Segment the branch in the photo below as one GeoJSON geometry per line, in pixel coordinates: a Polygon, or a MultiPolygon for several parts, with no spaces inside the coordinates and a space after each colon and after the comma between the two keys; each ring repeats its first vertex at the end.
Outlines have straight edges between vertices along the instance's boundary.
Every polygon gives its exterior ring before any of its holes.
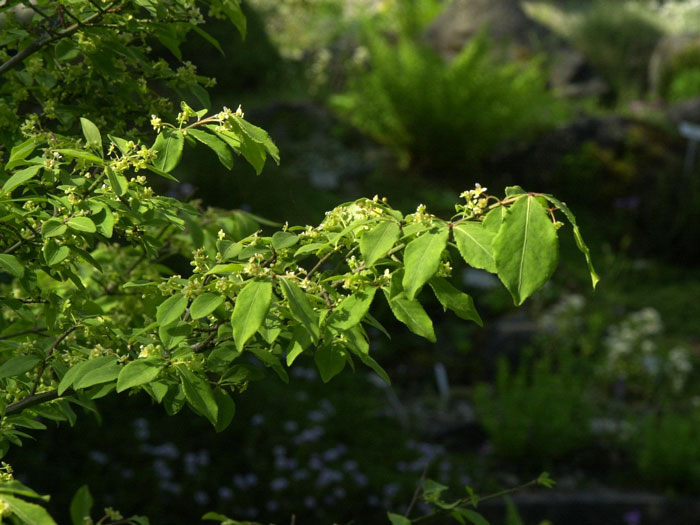
{"type": "Polygon", "coordinates": [[[22,411],[33,406],[57,399],[64,396],[72,394],[72,390],[68,389],[61,395],[59,395],[57,390],[50,391],[32,395],[11,404],[6,407],[5,416],[11,415],[22,411]]]}
{"type": "Polygon", "coordinates": [[[24,335],[31,334],[42,334],[47,330],[44,328],[35,328],[31,329],[0,336],[0,340],[10,339],[24,335]]]}
{"type": "MultiPolygon", "coordinates": [[[[44,47],[56,40],[70,36],[83,26],[93,21],[98,20],[104,15],[104,11],[95,13],[89,16],[80,23],[76,23],[53,35],[47,35],[39,39],[32,42],[26,47],[17,53],[0,66],[0,75],[2,75],[35,53],[39,51],[44,47]]],[[[105,9],[108,10],[114,6],[117,2],[114,2],[105,9]]]]}

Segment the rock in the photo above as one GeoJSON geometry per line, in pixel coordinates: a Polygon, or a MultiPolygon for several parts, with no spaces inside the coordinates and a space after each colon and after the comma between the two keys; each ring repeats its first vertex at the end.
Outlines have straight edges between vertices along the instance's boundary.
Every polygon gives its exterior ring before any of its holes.
{"type": "Polygon", "coordinates": [[[695,98],[684,100],[667,106],[665,111],[667,119],[675,126],[678,126],[681,122],[685,121],[697,124],[700,124],[700,97],[695,97],[695,98]]]}
{"type": "Polygon", "coordinates": [[[522,54],[531,55],[532,38],[542,37],[547,32],[544,28],[527,17],[518,0],[454,0],[445,10],[428,28],[425,33],[425,38],[443,57],[450,59],[455,57],[469,40],[484,29],[492,40],[509,43],[511,58],[522,58],[522,54]]]}
{"type": "Polygon", "coordinates": [[[648,79],[650,94],[656,98],[665,96],[674,70],[683,66],[682,61],[694,62],[693,66],[700,67],[700,34],[678,34],[676,35],[668,35],[661,38],[654,50],[650,59],[648,73],[648,79]]]}
{"type": "Polygon", "coordinates": [[[550,69],[549,83],[554,90],[567,97],[599,96],[607,91],[607,86],[595,73],[583,54],[570,46],[546,27],[529,17],[524,10],[519,0],[454,0],[445,10],[426,30],[424,36],[429,45],[447,60],[453,59],[472,38],[483,31],[495,43],[501,57],[510,60],[521,60],[544,52],[548,57],[550,69]]]}

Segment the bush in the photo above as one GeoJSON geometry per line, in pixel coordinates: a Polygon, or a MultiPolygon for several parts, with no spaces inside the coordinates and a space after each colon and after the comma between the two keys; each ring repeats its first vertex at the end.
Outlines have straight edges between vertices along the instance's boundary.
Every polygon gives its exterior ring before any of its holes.
{"type": "Polygon", "coordinates": [[[661,28],[652,19],[626,3],[606,2],[599,1],[584,12],[580,21],[572,27],[570,37],[574,45],[584,53],[597,71],[611,87],[617,100],[637,97],[644,91],[649,60],[656,44],[662,33],[661,28]]]}
{"type": "Polygon", "coordinates": [[[638,471],[647,482],[660,487],[673,487],[680,490],[696,490],[700,482],[700,449],[698,445],[700,438],[700,414],[695,407],[689,413],[673,412],[661,413],[652,416],[648,416],[640,421],[632,446],[638,471]]]}
{"type": "Polygon", "coordinates": [[[531,465],[550,464],[577,450],[584,448],[591,440],[590,423],[593,412],[593,407],[588,395],[588,381],[580,362],[563,353],[558,355],[556,360],[549,356],[538,359],[527,356],[515,372],[505,359],[499,362],[496,383],[492,391],[486,384],[479,385],[474,392],[475,408],[481,423],[485,428],[495,452],[499,457],[531,465]]]}
{"type": "Polygon", "coordinates": [[[483,35],[472,40],[452,62],[446,63],[434,52],[409,37],[401,36],[395,44],[375,34],[368,37],[369,63],[367,69],[351,76],[346,93],[331,98],[333,107],[359,129],[396,152],[403,164],[425,165],[440,169],[452,169],[477,166],[484,158],[508,141],[530,139],[536,132],[554,125],[566,115],[565,106],[546,90],[546,76],[538,60],[525,63],[499,63],[491,56],[489,44],[483,35]]]}

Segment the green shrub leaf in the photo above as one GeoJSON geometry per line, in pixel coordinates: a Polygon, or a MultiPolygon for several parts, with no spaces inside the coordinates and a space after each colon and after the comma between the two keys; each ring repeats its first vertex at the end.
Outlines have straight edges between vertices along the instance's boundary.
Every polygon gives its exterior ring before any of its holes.
{"type": "Polygon", "coordinates": [[[117,380],[116,391],[121,392],[127,389],[142,385],[150,382],[156,378],[161,370],[165,367],[166,363],[162,358],[157,357],[139,359],[127,363],[121,370],[117,380]]]}
{"type": "Polygon", "coordinates": [[[526,298],[543,286],[551,276],[556,266],[558,257],[558,246],[556,230],[544,207],[533,196],[525,196],[518,199],[511,207],[500,229],[493,242],[493,247],[498,276],[511,294],[516,305],[522,304],[526,298]]]}
{"type": "Polygon", "coordinates": [[[412,300],[425,283],[437,272],[442,254],[445,248],[449,234],[449,228],[445,225],[430,230],[408,243],[405,249],[404,256],[405,269],[402,284],[407,299],[412,300]]]}
{"type": "Polygon", "coordinates": [[[258,330],[262,324],[266,316],[269,309],[272,297],[272,284],[269,282],[257,281],[250,281],[241,291],[236,298],[235,304],[231,319],[234,340],[238,350],[242,351],[245,344],[258,330]]]}
{"type": "Polygon", "coordinates": [[[224,297],[220,295],[212,293],[203,293],[195,298],[190,307],[190,315],[192,319],[199,319],[209,315],[224,302],[224,297]]]}
{"type": "Polygon", "coordinates": [[[496,233],[487,229],[480,223],[469,222],[465,222],[454,226],[453,231],[454,238],[460,254],[467,264],[475,268],[483,269],[492,273],[496,273],[496,265],[492,249],[492,243],[496,233]]]}
{"type": "Polygon", "coordinates": [[[367,267],[373,266],[376,261],[385,256],[398,240],[400,233],[400,227],[396,222],[390,221],[386,221],[380,223],[372,229],[364,233],[359,240],[360,251],[367,267]]]}

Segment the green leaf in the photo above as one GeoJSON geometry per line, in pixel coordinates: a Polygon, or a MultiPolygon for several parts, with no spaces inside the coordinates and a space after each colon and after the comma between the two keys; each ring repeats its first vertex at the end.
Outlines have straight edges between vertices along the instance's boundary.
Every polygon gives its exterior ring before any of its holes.
{"type": "Polygon", "coordinates": [[[72,60],[80,56],[80,49],[75,42],[70,39],[60,39],[56,45],[54,51],[56,60],[61,61],[67,61],[72,60]]]}
{"type": "Polygon", "coordinates": [[[234,161],[232,152],[225,142],[214,135],[199,129],[190,129],[187,133],[200,142],[208,147],[215,152],[223,166],[230,170],[233,166],[234,161]]]}
{"type": "Polygon", "coordinates": [[[187,307],[187,299],[183,294],[179,293],[168,298],[159,305],[156,312],[156,319],[160,326],[165,326],[179,319],[185,311],[187,307]]]}
{"type": "Polygon", "coordinates": [[[483,269],[492,273],[496,273],[496,263],[493,255],[492,244],[496,233],[485,228],[482,224],[473,222],[465,222],[454,226],[453,231],[454,238],[460,254],[467,264],[475,268],[483,269]]]}
{"type": "Polygon", "coordinates": [[[348,330],[359,323],[364,318],[368,311],[376,292],[376,288],[367,288],[357,292],[354,294],[343,299],[332,312],[327,319],[327,324],[337,330],[348,330]]]}
{"type": "Polygon", "coordinates": [[[385,256],[398,240],[400,235],[400,230],[399,226],[396,222],[384,221],[365,233],[360,238],[359,243],[360,251],[363,257],[366,266],[371,267],[376,261],[385,256]]]}
{"type": "Polygon", "coordinates": [[[405,249],[404,256],[405,269],[402,284],[407,299],[412,300],[424,284],[437,272],[442,254],[445,249],[450,229],[445,225],[438,228],[432,229],[408,243],[405,249]]]}
{"type": "Polygon", "coordinates": [[[218,416],[218,406],[213,393],[207,382],[202,378],[183,366],[176,368],[180,378],[184,393],[186,399],[195,410],[206,418],[216,427],[218,416]]]}
{"type": "Polygon", "coordinates": [[[14,377],[22,374],[34,368],[38,363],[42,361],[40,357],[33,355],[19,355],[11,358],[0,367],[0,379],[8,377],[14,377]]]}
{"type": "Polygon", "coordinates": [[[167,173],[176,167],[180,160],[184,144],[184,137],[181,131],[164,128],[157,137],[152,149],[156,150],[157,154],[153,163],[156,168],[167,173]]]}
{"type": "Polygon", "coordinates": [[[289,383],[289,378],[287,372],[283,367],[279,358],[268,350],[254,347],[252,347],[248,350],[252,353],[266,365],[272,368],[274,372],[278,375],[283,382],[289,383]]]}
{"type": "Polygon", "coordinates": [[[401,515],[389,512],[388,511],[387,515],[392,525],[411,525],[412,521],[409,519],[401,515]]]}
{"type": "Polygon", "coordinates": [[[12,190],[36,176],[44,166],[42,165],[33,165],[16,172],[5,182],[2,188],[2,192],[6,194],[10,194],[12,190]]]}
{"type": "Polygon", "coordinates": [[[453,510],[453,512],[457,512],[461,516],[469,520],[472,524],[477,525],[489,525],[489,523],[482,515],[475,511],[470,509],[460,507],[453,510]]]}
{"type": "Polygon", "coordinates": [[[171,349],[177,346],[189,336],[192,330],[192,325],[189,323],[180,321],[176,321],[165,325],[161,325],[158,331],[159,337],[166,349],[171,349]]]}
{"type": "Polygon", "coordinates": [[[40,506],[6,494],[1,494],[0,498],[7,506],[10,513],[20,519],[23,524],[30,525],[56,525],[56,523],[44,508],[40,506]]]}
{"type": "Polygon", "coordinates": [[[266,342],[271,345],[277,338],[280,334],[282,329],[282,323],[278,317],[267,316],[258,330],[258,331],[266,342]]]}
{"type": "Polygon", "coordinates": [[[41,232],[43,238],[47,238],[59,236],[63,235],[67,231],[67,226],[63,222],[57,219],[50,219],[42,224],[41,232]]]}
{"type": "Polygon", "coordinates": [[[93,144],[102,157],[102,140],[100,132],[96,125],[89,120],[81,117],[80,121],[84,137],[88,143],[88,147],[93,144]]]}
{"type": "Polygon", "coordinates": [[[38,142],[36,138],[30,138],[11,149],[9,160],[5,166],[5,170],[9,171],[18,165],[22,164],[24,160],[33,152],[36,147],[38,142]]]}
{"type": "Polygon", "coordinates": [[[199,319],[209,315],[225,301],[224,297],[220,295],[212,293],[204,293],[195,298],[190,307],[190,315],[193,320],[199,319]]]}
{"type": "Polygon", "coordinates": [[[424,483],[423,492],[424,497],[427,501],[434,502],[439,500],[442,493],[448,489],[448,487],[431,479],[427,479],[424,483]]]}
{"type": "Polygon", "coordinates": [[[239,31],[244,40],[246,36],[247,26],[246,18],[240,6],[240,0],[223,0],[221,4],[222,9],[226,15],[239,31]]]}
{"type": "Polygon", "coordinates": [[[115,356],[102,356],[87,361],[80,369],[73,382],[73,388],[77,390],[91,387],[95,385],[112,381],[117,378],[122,368],[118,363],[118,358],[115,356]]]}
{"type": "Polygon", "coordinates": [[[499,206],[493,209],[486,214],[481,224],[485,230],[489,230],[495,235],[499,231],[500,227],[504,220],[507,213],[507,208],[504,204],[503,206],[499,206]]]}
{"type": "Polygon", "coordinates": [[[473,300],[468,294],[462,292],[450,284],[445,278],[435,277],[428,281],[437,299],[446,310],[451,309],[460,319],[475,321],[479,326],[483,326],[483,322],[475,308],[473,300]]]}
{"type": "Polygon", "coordinates": [[[366,354],[362,353],[357,353],[358,356],[363,363],[370,368],[389,386],[391,386],[391,381],[387,373],[373,358],[366,354]]]}
{"type": "Polygon", "coordinates": [[[115,172],[110,166],[106,166],[105,171],[107,175],[108,180],[112,189],[117,196],[123,196],[127,192],[128,188],[128,182],[125,176],[120,173],[115,172]]]}
{"type": "Polygon", "coordinates": [[[287,279],[283,278],[279,280],[282,291],[289,303],[289,307],[293,317],[307,330],[311,337],[313,342],[317,342],[320,336],[319,323],[319,316],[312,308],[304,292],[294,283],[287,279]]]}
{"type": "Polygon", "coordinates": [[[515,186],[509,186],[505,188],[505,195],[508,197],[512,197],[514,196],[526,194],[525,190],[521,187],[517,185],[513,185],[515,186]]]}
{"type": "Polygon", "coordinates": [[[69,388],[73,385],[73,383],[80,373],[80,371],[83,367],[87,365],[89,361],[86,360],[78,363],[70,367],[66,372],[59,383],[57,390],[58,394],[61,395],[69,388]]]}
{"type": "Polygon", "coordinates": [[[298,242],[299,238],[298,236],[292,233],[286,232],[276,232],[271,239],[272,245],[275,250],[280,250],[292,247],[298,242]]]}
{"type": "Polygon", "coordinates": [[[343,370],[344,369],[347,358],[344,350],[340,350],[331,345],[324,345],[319,347],[314,354],[314,361],[320,373],[323,382],[326,383],[343,370]]]}
{"type": "Polygon", "coordinates": [[[24,267],[16,257],[12,255],[8,254],[0,254],[0,272],[4,272],[8,273],[14,277],[21,278],[24,274],[24,267]]]}
{"type": "Polygon", "coordinates": [[[518,199],[511,207],[493,243],[493,247],[498,276],[510,292],[516,305],[522,304],[526,298],[543,286],[551,276],[556,266],[558,257],[558,246],[556,230],[545,209],[534,197],[526,196],[518,199]]]}
{"type": "MultiPolygon", "coordinates": [[[[0,482],[0,493],[6,493],[18,495],[31,498],[41,499],[45,501],[50,500],[49,496],[42,496],[16,479],[11,481],[0,482]]],[[[39,409],[35,405],[34,410],[39,409]]]]}
{"type": "Polygon", "coordinates": [[[90,233],[96,233],[96,227],[94,223],[90,218],[86,217],[72,217],[66,221],[66,225],[72,229],[78,231],[90,233]]]}
{"type": "Polygon", "coordinates": [[[220,388],[214,389],[214,398],[218,407],[217,420],[215,427],[216,433],[221,432],[227,428],[232,421],[235,414],[235,404],[230,395],[220,388]]]}
{"type": "Polygon", "coordinates": [[[291,366],[298,356],[312,344],[310,335],[306,329],[301,326],[296,326],[292,334],[292,338],[289,346],[287,350],[286,361],[287,367],[291,366]]]}
{"type": "Polygon", "coordinates": [[[51,238],[43,247],[42,249],[47,265],[52,266],[57,265],[68,257],[70,253],[70,249],[64,245],[59,245],[51,238]]]}
{"type": "Polygon", "coordinates": [[[420,303],[416,300],[407,299],[403,293],[391,298],[388,291],[384,290],[385,296],[392,312],[396,318],[407,326],[411,332],[427,339],[432,342],[436,342],[433,326],[432,322],[420,303]]]}
{"type": "Polygon", "coordinates": [[[119,374],[116,387],[118,393],[130,388],[142,385],[150,382],[156,378],[162,369],[166,367],[166,362],[161,357],[152,357],[134,360],[128,363],[122,368],[119,374]]]}
{"type": "Polygon", "coordinates": [[[236,298],[235,304],[231,319],[233,331],[233,337],[238,350],[242,351],[245,344],[258,330],[262,324],[266,316],[269,309],[272,297],[272,282],[250,281],[241,291],[236,298]]]}
{"type": "Polygon", "coordinates": [[[583,239],[575,217],[574,215],[565,203],[551,195],[544,195],[544,197],[561,210],[564,214],[572,226],[575,241],[578,248],[584,255],[591,278],[593,288],[595,288],[600,279],[593,266],[590,251],[583,239]]]}
{"type": "Polygon", "coordinates": [[[87,152],[81,150],[69,149],[58,149],[57,152],[66,157],[70,158],[74,158],[80,160],[88,161],[99,165],[103,165],[104,163],[102,159],[94,155],[87,152]]]}
{"type": "Polygon", "coordinates": [[[71,500],[70,509],[71,520],[73,525],[85,525],[86,521],[85,518],[90,518],[90,512],[93,505],[93,499],[87,485],[82,485],[76,492],[71,500]]]}
{"type": "Polygon", "coordinates": [[[219,51],[222,56],[226,56],[219,42],[211,35],[202,29],[198,26],[193,24],[188,24],[188,26],[219,51]]]}

